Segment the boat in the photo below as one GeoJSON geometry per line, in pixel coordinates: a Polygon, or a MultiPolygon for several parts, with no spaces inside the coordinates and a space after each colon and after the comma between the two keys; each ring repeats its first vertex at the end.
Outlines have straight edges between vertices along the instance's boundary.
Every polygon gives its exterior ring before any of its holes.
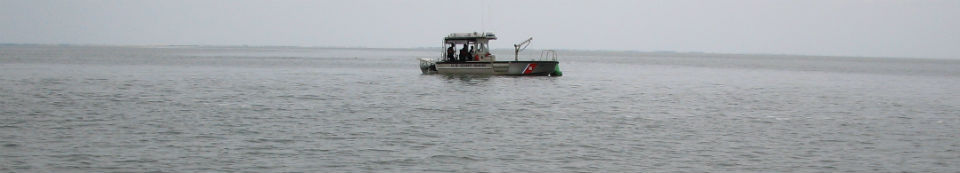
{"type": "Polygon", "coordinates": [[[532,76],[561,76],[562,74],[559,69],[559,64],[556,51],[550,50],[544,50],[538,59],[520,61],[518,56],[520,51],[524,50],[529,45],[533,38],[532,37],[520,43],[514,45],[515,51],[515,56],[513,61],[498,61],[495,55],[490,54],[489,41],[497,39],[496,35],[488,32],[484,33],[471,32],[473,33],[452,33],[443,38],[443,50],[440,58],[419,58],[421,71],[425,74],[466,74],[489,75],[532,76]],[[474,49],[462,49],[468,46],[474,49]],[[460,46],[461,50],[455,47],[460,46]]]}

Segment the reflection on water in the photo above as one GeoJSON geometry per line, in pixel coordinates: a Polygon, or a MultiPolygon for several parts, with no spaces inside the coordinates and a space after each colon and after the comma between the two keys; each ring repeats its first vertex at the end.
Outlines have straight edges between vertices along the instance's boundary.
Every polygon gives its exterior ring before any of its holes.
{"type": "Polygon", "coordinates": [[[482,84],[490,80],[491,77],[494,77],[491,75],[484,75],[462,74],[440,74],[437,76],[441,76],[449,82],[459,81],[459,83],[466,85],[474,86],[475,85],[482,84]]]}

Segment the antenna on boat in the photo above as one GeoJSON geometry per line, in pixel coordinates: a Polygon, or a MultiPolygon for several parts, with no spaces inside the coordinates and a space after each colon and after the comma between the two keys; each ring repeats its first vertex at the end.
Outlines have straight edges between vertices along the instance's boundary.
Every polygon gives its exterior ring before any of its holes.
{"type": "Polygon", "coordinates": [[[486,0],[482,0],[481,3],[481,8],[482,6],[481,13],[481,33],[485,33],[485,16],[487,12],[486,13],[487,9],[486,5],[486,0]]]}

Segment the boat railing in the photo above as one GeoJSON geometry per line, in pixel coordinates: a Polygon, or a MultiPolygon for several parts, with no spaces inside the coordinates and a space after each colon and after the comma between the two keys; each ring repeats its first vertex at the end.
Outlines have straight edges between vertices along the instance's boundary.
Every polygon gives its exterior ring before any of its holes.
{"type": "Polygon", "coordinates": [[[557,52],[554,50],[543,50],[541,53],[539,58],[537,59],[540,61],[557,61],[557,52]]]}

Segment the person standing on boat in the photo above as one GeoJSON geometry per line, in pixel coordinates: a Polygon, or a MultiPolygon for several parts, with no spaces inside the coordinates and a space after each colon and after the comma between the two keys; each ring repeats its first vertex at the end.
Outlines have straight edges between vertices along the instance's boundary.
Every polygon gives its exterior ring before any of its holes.
{"type": "Polygon", "coordinates": [[[468,61],[470,57],[469,53],[468,52],[467,44],[465,43],[460,51],[460,52],[459,56],[461,61],[468,61]]]}
{"type": "Polygon", "coordinates": [[[455,45],[453,44],[451,44],[448,48],[446,52],[447,57],[447,61],[452,61],[450,62],[457,60],[454,57],[454,53],[455,53],[454,49],[455,45]]]}
{"type": "MultiPolygon", "coordinates": [[[[474,46],[470,46],[470,49],[468,53],[468,57],[473,58],[476,50],[475,51],[474,46]]],[[[479,59],[474,59],[477,61],[479,61],[479,59]]]]}

